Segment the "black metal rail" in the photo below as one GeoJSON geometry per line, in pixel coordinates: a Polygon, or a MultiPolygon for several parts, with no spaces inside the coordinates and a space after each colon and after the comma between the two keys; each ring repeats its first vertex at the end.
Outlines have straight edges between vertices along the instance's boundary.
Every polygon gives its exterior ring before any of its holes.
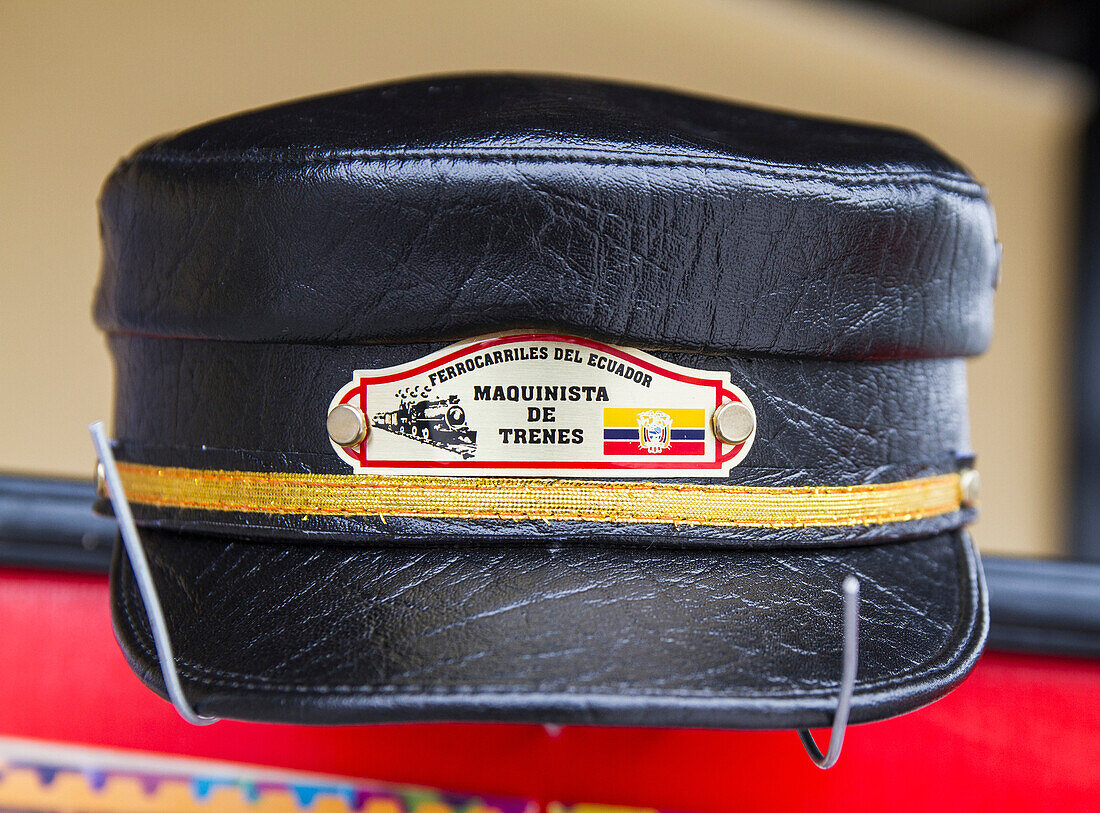
{"type": "Polygon", "coordinates": [[[29,567],[60,569],[84,572],[105,572],[109,564],[117,528],[114,520],[95,514],[91,508],[96,496],[92,483],[87,481],[34,477],[0,476],[0,564],[29,567]]]}

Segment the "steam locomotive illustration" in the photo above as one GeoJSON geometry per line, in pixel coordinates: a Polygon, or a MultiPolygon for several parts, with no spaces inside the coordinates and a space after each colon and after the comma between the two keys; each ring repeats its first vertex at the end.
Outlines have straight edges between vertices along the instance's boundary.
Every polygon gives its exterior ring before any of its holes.
{"type": "Polygon", "coordinates": [[[396,410],[374,414],[372,425],[383,430],[406,436],[426,444],[446,449],[465,458],[473,457],[476,446],[476,432],[470,429],[466,422],[466,416],[457,395],[452,395],[447,399],[403,399],[396,410]]]}

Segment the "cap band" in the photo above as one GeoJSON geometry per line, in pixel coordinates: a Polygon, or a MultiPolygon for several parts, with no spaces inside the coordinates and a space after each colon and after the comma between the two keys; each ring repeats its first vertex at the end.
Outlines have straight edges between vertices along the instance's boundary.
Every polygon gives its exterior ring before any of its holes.
{"type": "Polygon", "coordinates": [[[760,487],[649,482],[382,475],[328,475],[210,470],[152,466],[119,462],[119,468],[130,502],[159,508],[306,516],[379,516],[478,519],[570,521],[782,528],[865,526],[929,518],[959,511],[964,501],[958,472],[898,482],[849,486],[760,487]]]}

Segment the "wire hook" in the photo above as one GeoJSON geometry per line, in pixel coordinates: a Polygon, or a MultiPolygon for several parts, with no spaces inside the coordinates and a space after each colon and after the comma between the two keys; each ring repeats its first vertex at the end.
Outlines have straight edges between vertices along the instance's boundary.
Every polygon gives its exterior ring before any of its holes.
{"type": "Polygon", "coordinates": [[[121,481],[113,451],[102,421],[95,421],[89,428],[99,461],[102,466],[110,501],[119,524],[120,533],[133,570],[151,628],[158,660],[168,695],[178,714],[186,721],[194,725],[208,725],[220,719],[198,715],[185,696],[177,670],[166,621],[144,549],[121,481]]]}
{"type": "MultiPolygon", "coordinates": [[[[199,715],[190,704],[183,692],[162,607],[132,512],[121,481],[115,458],[102,421],[95,421],[88,426],[99,461],[102,465],[109,496],[146,611],[167,693],[178,714],[187,722],[201,726],[217,722],[220,718],[199,715]]],[[[860,584],[856,578],[849,575],[843,583],[844,605],[843,665],[839,699],[827,752],[823,754],[807,728],[797,733],[807,753],[819,768],[828,769],[834,766],[839,758],[849,717],[858,664],[860,584]]]]}
{"type": "Polygon", "coordinates": [[[808,729],[798,730],[799,737],[807,753],[816,765],[823,770],[833,767],[839,759],[848,722],[854,690],[859,656],[859,623],[860,583],[854,576],[848,575],[843,582],[844,607],[843,654],[842,676],[838,703],[833,722],[828,750],[823,754],[808,729]]]}

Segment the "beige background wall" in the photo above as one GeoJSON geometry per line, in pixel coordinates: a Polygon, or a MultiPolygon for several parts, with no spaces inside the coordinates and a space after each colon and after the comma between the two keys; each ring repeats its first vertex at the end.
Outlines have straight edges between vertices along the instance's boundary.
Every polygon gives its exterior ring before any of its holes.
{"type": "Polygon", "coordinates": [[[241,109],[322,91],[434,71],[524,69],[631,79],[778,107],[899,125],[922,133],[970,166],[989,188],[998,212],[1005,259],[994,351],[972,366],[974,440],[985,480],[985,515],[977,533],[984,549],[1001,552],[1055,552],[1062,544],[1065,469],[1067,307],[1079,131],[1091,101],[1089,84],[1066,67],[856,6],[771,0],[584,0],[537,3],[507,2],[168,2],[59,3],[0,0],[0,430],[0,470],[88,475],[93,458],[84,425],[109,413],[109,369],[102,341],[90,324],[89,308],[99,258],[94,203],[101,180],[121,155],[151,136],[241,109]]]}

